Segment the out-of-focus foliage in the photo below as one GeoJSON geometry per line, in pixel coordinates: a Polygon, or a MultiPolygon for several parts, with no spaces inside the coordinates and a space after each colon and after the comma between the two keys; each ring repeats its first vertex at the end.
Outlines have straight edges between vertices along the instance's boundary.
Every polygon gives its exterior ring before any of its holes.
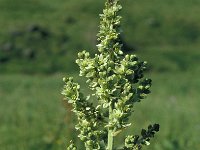
{"type": "MultiPolygon", "coordinates": [[[[90,0],[82,1],[76,1],[70,0],[66,1],[60,0],[45,0],[41,1],[37,0],[17,0],[13,1],[7,0],[0,0],[0,10],[1,8],[0,18],[0,72],[18,72],[35,73],[39,72],[46,73],[72,71],[77,69],[74,61],[77,51],[83,47],[94,53],[95,45],[97,44],[95,36],[98,30],[98,24],[99,20],[97,16],[101,11],[103,7],[103,1],[99,0],[95,1],[90,0]]],[[[125,34],[121,36],[124,45],[130,49],[128,53],[134,50],[145,55],[147,51],[154,55],[154,57],[159,56],[159,58],[164,57],[164,61],[162,61],[162,65],[151,63],[152,69],[159,71],[172,70],[179,70],[191,69],[187,61],[193,62],[197,60],[196,56],[192,55],[197,52],[196,47],[199,47],[200,23],[198,16],[200,12],[198,6],[200,2],[197,0],[188,1],[184,0],[180,2],[178,1],[166,0],[162,3],[158,0],[150,1],[146,0],[142,1],[136,0],[133,2],[130,0],[122,1],[124,7],[122,25],[125,34]]],[[[152,54],[147,60],[151,58],[152,54]]]]}

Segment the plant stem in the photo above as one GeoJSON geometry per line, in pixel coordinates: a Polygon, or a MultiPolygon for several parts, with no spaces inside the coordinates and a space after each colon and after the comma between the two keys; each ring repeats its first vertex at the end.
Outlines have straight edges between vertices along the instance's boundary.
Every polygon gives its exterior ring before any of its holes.
{"type": "MultiPolygon", "coordinates": [[[[108,141],[107,150],[112,150],[113,144],[113,134],[112,133],[113,131],[109,126],[108,131],[108,141]]],[[[109,123],[111,121],[112,107],[110,104],[109,109],[109,123]]]]}

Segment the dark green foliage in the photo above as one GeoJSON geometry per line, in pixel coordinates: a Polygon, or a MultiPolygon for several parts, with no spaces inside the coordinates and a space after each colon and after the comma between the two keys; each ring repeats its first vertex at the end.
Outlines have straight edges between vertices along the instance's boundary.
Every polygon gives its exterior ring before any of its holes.
{"type": "MultiPolygon", "coordinates": [[[[0,27],[0,72],[7,72],[48,73],[63,71],[78,71],[74,64],[72,68],[71,66],[78,50],[83,47],[93,53],[96,44],[96,40],[95,36],[98,30],[98,18],[96,17],[101,11],[104,2],[99,0],[76,1],[70,0],[66,2],[61,0],[45,0],[41,1],[35,0],[30,0],[26,2],[23,0],[17,0],[13,1],[9,0],[0,0],[0,6],[1,12],[0,16],[1,20],[0,27]],[[50,36],[44,41],[37,40],[32,42],[27,42],[27,39],[21,35],[21,36],[14,45],[10,33],[20,35],[20,31],[25,31],[32,25],[38,25],[50,32],[50,36]],[[17,54],[13,51],[6,53],[2,52],[3,47],[13,47],[17,49],[17,54]],[[29,57],[34,57],[34,59],[29,59],[29,57]],[[19,52],[21,56],[18,56],[19,52]]],[[[150,57],[162,58],[163,52],[168,54],[171,51],[177,51],[177,48],[182,53],[183,51],[189,55],[196,52],[199,46],[199,33],[200,23],[198,18],[199,10],[199,1],[197,0],[179,2],[168,0],[166,0],[162,3],[158,0],[151,2],[147,0],[142,1],[136,0],[134,2],[130,0],[122,1],[125,11],[123,12],[123,20],[122,25],[124,33],[122,37],[123,44],[128,46],[127,52],[132,52],[132,50],[136,48],[136,53],[141,53],[140,56],[144,57],[147,51],[151,53],[147,57],[148,62],[150,57]],[[187,46],[191,46],[190,50],[186,49],[187,46]]],[[[176,64],[170,63],[164,60],[158,64],[150,62],[151,69],[157,71],[175,71],[180,68],[176,64]]],[[[182,55],[175,56],[181,59],[182,55]]],[[[191,69],[186,66],[186,70],[191,69]]]]}
{"type": "Polygon", "coordinates": [[[149,125],[147,130],[143,129],[142,128],[141,134],[141,138],[139,135],[135,135],[127,136],[125,140],[125,145],[123,149],[126,150],[141,150],[143,145],[147,145],[151,144],[149,142],[152,137],[154,137],[156,131],[157,133],[159,130],[159,124],[155,124],[153,125],[149,125]]]}

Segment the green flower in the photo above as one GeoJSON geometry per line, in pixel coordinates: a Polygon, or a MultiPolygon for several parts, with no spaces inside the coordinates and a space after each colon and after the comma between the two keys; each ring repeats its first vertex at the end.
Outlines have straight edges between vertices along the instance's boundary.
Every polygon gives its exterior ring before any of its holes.
{"type": "MultiPolygon", "coordinates": [[[[133,111],[134,106],[136,102],[139,102],[143,99],[150,93],[151,81],[150,79],[144,78],[144,72],[147,66],[147,62],[140,61],[136,55],[124,55],[122,51],[122,45],[119,37],[121,33],[120,24],[121,17],[119,13],[122,8],[118,0],[107,0],[103,14],[100,14],[100,30],[97,36],[98,43],[97,47],[99,52],[93,57],[91,57],[89,52],[83,51],[78,53],[78,58],[76,62],[81,70],[79,75],[85,77],[92,92],[93,100],[97,100],[96,104],[91,102],[90,96],[85,96],[81,93],[79,84],[74,82],[72,78],[64,78],[65,85],[62,93],[67,101],[72,104],[73,110],[77,117],[78,123],[75,127],[79,132],[78,138],[84,142],[86,150],[101,149],[113,150],[113,142],[114,136],[116,136],[126,128],[130,126],[129,118],[133,111]]],[[[159,125],[157,124],[148,127],[148,130],[142,130],[141,137],[135,135],[127,136],[125,140],[125,145],[122,149],[129,150],[137,150],[141,149],[143,145],[150,145],[149,141],[159,129],[159,125]]],[[[68,149],[71,150],[75,150],[76,148],[72,142],[68,149]]]]}

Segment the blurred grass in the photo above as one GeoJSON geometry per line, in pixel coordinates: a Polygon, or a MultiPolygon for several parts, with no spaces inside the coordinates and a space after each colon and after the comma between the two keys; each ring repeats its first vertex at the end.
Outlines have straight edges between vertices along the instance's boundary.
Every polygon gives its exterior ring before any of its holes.
{"type": "MultiPolygon", "coordinates": [[[[98,29],[99,19],[98,14],[102,12],[103,4],[103,0],[87,0],[83,1],[77,0],[76,1],[72,0],[65,1],[61,0],[45,0],[41,1],[37,0],[0,0],[0,7],[1,11],[0,15],[0,58],[9,57],[6,63],[0,63],[1,66],[0,71],[5,72],[44,73],[49,73],[62,71],[63,72],[67,71],[72,72],[77,69],[74,64],[74,59],[78,51],[85,49],[93,53],[95,52],[96,36],[98,29]],[[46,30],[50,34],[43,40],[27,30],[34,25],[38,25],[46,30]],[[16,50],[13,50],[9,53],[1,50],[7,44],[13,44],[16,50]],[[32,50],[35,55],[34,59],[30,59],[26,56],[30,49],[32,50]],[[17,37],[12,36],[18,32],[26,32],[22,35],[17,37]],[[74,67],[70,67],[72,63],[74,67]]],[[[123,19],[122,18],[123,39],[129,46],[129,52],[134,49],[141,51],[144,49],[151,49],[151,53],[156,53],[164,47],[171,47],[175,52],[177,47],[182,49],[180,53],[190,51],[190,53],[194,53],[199,50],[200,34],[200,23],[199,19],[200,8],[199,10],[200,0],[194,0],[189,1],[185,0],[180,1],[166,0],[162,3],[158,0],[149,1],[147,0],[140,1],[125,0],[127,1],[122,1],[123,9],[122,13],[123,19]],[[187,51],[185,47],[191,47],[187,51]],[[157,46],[157,50],[153,49],[157,46]]],[[[160,51],[164,53],[168,53],[169,52],[160,51]]],[[[141,55],[146,52],[144,50],[141,55]]]]}
{"type": "MultiPolygon", "coordinates": [[[[56,134],[63,123],[65,118],[65,111],[62,105],[62,100],[59,93],[60,89],[61,82],[57,76],[51,77],[38,76],[14,75],[4,75],[0,77],[0,95],[1,99],[0,118],[1,122],[0,129],[1,140],[0,145],[1,149],[45,149],[52,142],[57,145],[61,142],[65,141],[58,141],[66,136],[60,137],[60,134],[58,140],[54,141],[56,134]]],[[[68,124],[65,124],[65,127],[62,127],[62,133],[67,135],[66,128],[68,128],[68,124]]]]}
{"type": "MultiPolygon", "coordinates": [[[[0,112],[1,125],[0,126],[0,136],[1,140],[0,145],[1,149],[20,149],[18,150],[27,149],[33,150],[38,149],[44,150],[47,149],[64,149],[64,147],[69,140],[75,138],[75,132],[73,128],[73,120],[68,105],[64,105],[60,92],[63,84],[62,81],[63,74],[57,74],[46,77],[41,75],[30,76],[28,75],[17,75],[0,75],[0,95],[1,99],[0,112]],[[64,108],[67,107],[67,112],[64,108]]],[[[151,146],[146,149],[163,150],[178,150],[197,149],[200,147],[199,142],[200,131],[199,108],[200,104],[199,99],[200,81],[197,74],[191,74],[191,72],[187,72],[183,74],[181,73],[164,73],[156,74],[154,73],[146,75],[153,79],[152,94],[141,103],[136,104],[134,114],[131,120],[130,120],[133,124],[132,128],[127,129],[125,133],[139,133],[140,128],[145,128],[150,123],[160,123],[161,127],[161,130],[152,141],[151,146]]],[[[75,79],[80,82],[85,90],[86,89],[83,79],[77,78],[75,79]]],[[[116,139],[116,143],[120,143],[123,139],[124,133],[121,137],[116,139]]],[[[75,139],[80,146],[80,142],[76,140],[75,139]]]]}
{"type": "MultiPolygon", "coordinates": [[[[88,93],[84,80],[76,76],[78,68],[74,63],[78,50],[86,49],[92,53],[96,52],[95,47],[99,21],[98,14],[102,12],[103,4],[103,0],[87,0],[83,1],[79,0],[0,0],[0,46],[6,42],[10,42],[12,36],[9,34],[15,31],[27,31],[30,25],[39,25],[48,30],[51,36],[45,40],[37,39],[34,41],[28,39],[33,36],[27,35],[16,39],[19,53],[25,49],[30,48],[36,51],[36,57],[32,60],[27,59],[22,56],[11,54],[13,58],[6,63],[0,63],[0,145],[0,149],[11,150],[27,150],[63,149],[70,139],[75,139],[77,144],[81,146],[80,142],[77,140],[73,126],[74,119],[69,110],[69,106],[64,103],[60,94],[63,85],[62,81],[63,73],[73,75],[83,86],[84,93],[88,93]]],[[[200,73],[200,43],[200,20],[199,20],[200,8],[199,10],[200,0],[184,0],[180,1],[168,0],[163,1],[155,0],[150,1],[148,0],[128,0],[122,1],[123,5],[122,18],[123,37],[130,47],[136,49],[135,53],[143,60],[147,60],[149,64],[148,76],[153,79],[152,94],[145,100],[135,106],[135,112],[133,118],[129,121],[133,122],[134,128],[127,129],[127,133],[138,133],[140,128],[144,128],[150,123],[161,123],[161,130],[152,141],[151,146],[145,149],[154,150],[185,150],[192,149],[196,150],[200,149],[200,127],[199,110],[200,104],[199,100],[200,82],[199,77],[200,73]]],[[[121,143],[122,138],[117,138],[115,143],[121,143]]],[[[4,57],[0,47],[0,58],[4,57]]]]}

